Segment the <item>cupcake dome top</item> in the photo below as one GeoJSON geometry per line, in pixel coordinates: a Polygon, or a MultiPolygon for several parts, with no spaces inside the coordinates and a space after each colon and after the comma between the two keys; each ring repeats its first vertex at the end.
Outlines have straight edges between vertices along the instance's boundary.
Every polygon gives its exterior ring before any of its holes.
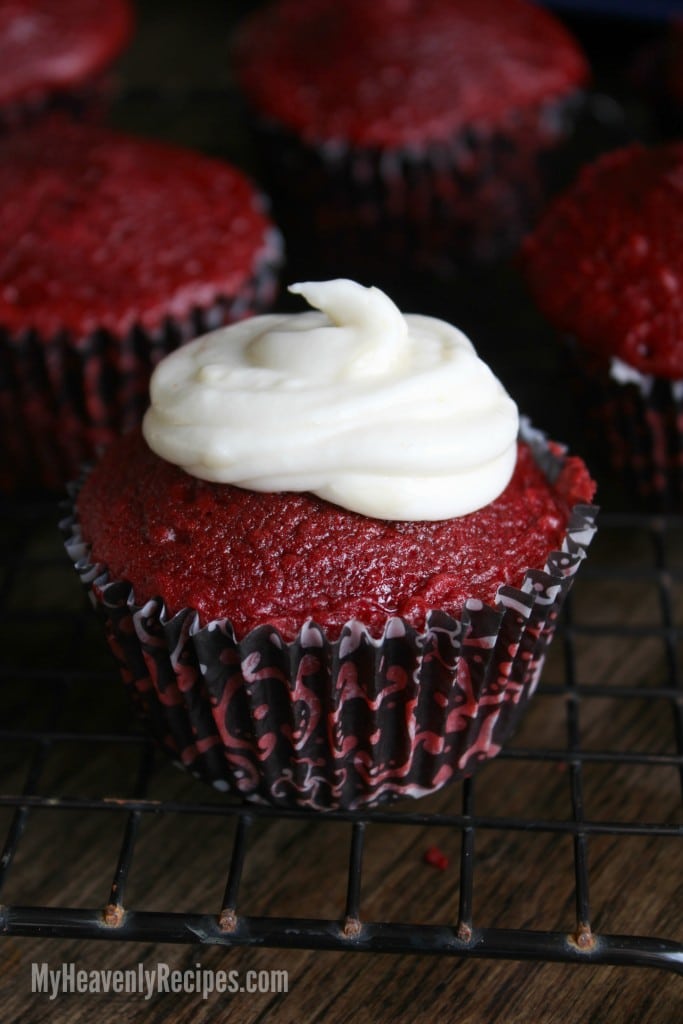
{"type": "Polygon", "coordinates": [[[559,330],[573,334],[585,347],[609,357],[616,357],[642,373],[676,379],[683,377],[683,142],[648,148],[639,144],[616,150],[583,169],[575,183],[550,206],[536,230],[523,244],[522,265],[529,287],[540,309],[559,330]]]}
{"type": "Polygon", "coordinates": [[[483,131],[495,129],[520,109],[537,108],[567,96],[582,86],[587,78],[587,64],[575,42],[556,18],[525,0],[463,0],[456,4],[440,0],[356,0],[334,5],[325,0],[281,0],[248,18],[237,35],[234,49],[239,82],[255,109],[313,143],[340,140],[367,146],[400,146],[448,139],[473,123],[483,131]]]}
{"type": "Polygon", "coordinates": [[[85,83],[105,70],[118,55],[128,41],[133,28],[133,13],[129,0],[0,0],[0,104],[29,101],[46,93],[68,91],[85,83]]]}
{"type": "Polygon", "coordinates": [[[595,489],[583,462],[569,456],[558,479],[550,485],[526,446],[521,446],[513,480],[494,502],[470,515],[434,522],[380,520],[353,513],[307,493],[264,493],[200,480],[154,454],[136,431],[112,445],[86,481],[76,504],[84,540],[91,546],[91,561],[105,565],[113,578],[128,580],[139,603],[160,595],[170,616],[186,607],[196,609],[203,625],[227,616],[240,637],[263,623],[277,627],[286,639],[292,639],[310,616],[335,637],[347,621],[356,617],[379,635],[390,615],[400,615],[417,628],[424,628],[427,611],[439,607],[457,616],[474,589],[480,599],[492,602],[501,582],[519,586],[527,567],[544,563],[549,551],[561,544],[573,504],[590,501],[595,489]]]}
{"type": "Polygon", "coordinates": [[[64,330],[79,339],[100,328],[120,337],[137,324],[152,331],[162,326],[167,317],[186,319],[195,307],[206,308],[222,298],[234,296],[249,280],[262,257],[272,256],[276,233],[251,182],[238,170],[214,159],[170,145],[129,137],[55,117],[9,135],[0,142],[0,327],[15,334],[32,328],[46,339],[64,330]]]}

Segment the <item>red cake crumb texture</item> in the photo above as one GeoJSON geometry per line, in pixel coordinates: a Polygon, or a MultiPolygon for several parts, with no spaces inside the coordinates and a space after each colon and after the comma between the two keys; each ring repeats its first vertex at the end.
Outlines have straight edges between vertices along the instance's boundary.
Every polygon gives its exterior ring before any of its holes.
{"type": "Polygon", "coordinates": [[[423,857],[424,862],[430,866],[435,868],[440,871],[445,871],[449,865],[449,859],[445,853],[437,846],[431,846],[425,850],[423,857]]]}
{"type": "Polygon", "coordinates": [[[448,140],[472,123],[485,130],[498,127],[514,109],[536,107],[563,98],[581,88],[588,76],[587,63],[570,35],[553,16],[525,0],[461,0],[456,4],[442,0],[354,0],[332,5],[328,0],[282,0],[253,15],[243,26],[234,46],[239,83],[257,111],[271,117],[310,142],[340,139],[367,146],[401,146],[426,140],[448,140]]]}
{"type": "Polygon", "coordinates": [[[126,0],[0,0],[0,105],[41,99],[44,95],[70,91],[87,83],[107,69],[129,40],[134,22],[132,7],[126,0]]]}
{"type": "Polygon", "coordinates": [[[0,326],[13,333],[34,329],[45,339],[65,330],[79,339],[101,328],[120,338],[138,323],[150,332],[162,326],[167,316],[184,321],[196,307],[209,308],[220,298],[234,296],[253,273],[273,228],[251,183],[239,170],[200,154],[161,143],[132,138],[54,116],[25,130],[9,133],[0,143],[0,326]]]}
{"type": "Polygon", "coordinates": [[[262,493],[200,481],[152,453],[136,431],[113,445],[86,481],[76,503],[84,540],[92,546],[92,561],[104,564],[112,578],[131,582],[138,602],[161,595],[170,615],[188,606],[197,610],[202,624],[229,617],[239,638],[255,626],[269,623],[290,641],[310,616],[334,638],[348,619],[357,618],[379,636],[388,616],[400,615],[417,628],[424,628],[426,612],[438,608],[457,616],[468,596],[491,603],[501,582],[519,586],[527,567],[544,568],[548,553],[561,545],[571,505],[591,501],[595,488],[582,461],[569,456],[556,484],[549,485],[525,444],[520,445],[516,472],[504,493],[484,509],[462,517],[438,522],[382,521],[352,513],[308,494],[262,493]]]}
{"type": "Polygon", "coordinates": [[[522,266],[531,291],[540,309],[559,330],[573,334],[582,345],[606,357],[616,356],[642,373],[675,379],[683,377],[683,161],[683,142],[648,148],[638,144],[608,154],[583,170],[575,184],[549,207],[539,226],[522,247],[522,266]]]}

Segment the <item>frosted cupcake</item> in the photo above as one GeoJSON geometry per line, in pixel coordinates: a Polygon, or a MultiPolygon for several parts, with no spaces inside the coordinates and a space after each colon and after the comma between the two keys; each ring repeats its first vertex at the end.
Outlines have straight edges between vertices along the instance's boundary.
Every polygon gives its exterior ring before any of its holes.
{"type": "Polygon", "coordinates": [[[517,408],[460,330],[434,318],[402,314],[383,292],[340,280],[300,285],[295,288],[320,312],[260,317],[198,339],[163,361],[155,371],[144,428],[114,444],[75,495],[74,514],[66,524],[69,552],[107,622],[107,634],[123,669],[123,678],[160,741],[181,763],[219,787],[272,803],[324,809],[356,806],[431,792],[499,753],[536,686],[562,602],[594,532],[593,484],[583,463],[518,421],[517,408]]]}

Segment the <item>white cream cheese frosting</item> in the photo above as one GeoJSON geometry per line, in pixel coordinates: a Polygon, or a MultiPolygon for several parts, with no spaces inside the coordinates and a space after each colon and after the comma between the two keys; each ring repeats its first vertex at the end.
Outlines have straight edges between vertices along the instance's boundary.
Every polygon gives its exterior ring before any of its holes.
{"type": "Polygon", "coordinates": [[[402,313],[383,292],[345,279],[292,285],[290,291],[301,295],[316,311],[255,317],[204,335],[167,356],[155,369],[150,386],[151,406],[144,418],[143,433],[152,451],[197,477],[260,491],[308,491],[350,510],[381,519],[439,520],[472,512],[496,498],[506,487],[515,466],[518,417],[516,405],[461,331],[441,319],[402,313]]]}

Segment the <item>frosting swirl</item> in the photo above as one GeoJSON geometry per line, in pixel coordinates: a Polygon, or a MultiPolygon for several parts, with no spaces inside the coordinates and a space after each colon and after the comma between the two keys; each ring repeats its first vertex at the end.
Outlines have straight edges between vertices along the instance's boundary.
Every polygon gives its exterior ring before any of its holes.
{"type": "Polygon", "coordinates": [[[168,355],[155,369],[150,385],[151,403],[142,427],[148,445],[160,456],[199,478],[261,491],[308,491],[353,511],[383,519],[437,520],[466,514],[492,501],[507,485],[516,462],[517,407],[463,333],[440,319],[402,313],[382,291],[342,279],[293,285],[289,290],[301,295],[319,312],[259,316],[203,336],[168,355]]]}

